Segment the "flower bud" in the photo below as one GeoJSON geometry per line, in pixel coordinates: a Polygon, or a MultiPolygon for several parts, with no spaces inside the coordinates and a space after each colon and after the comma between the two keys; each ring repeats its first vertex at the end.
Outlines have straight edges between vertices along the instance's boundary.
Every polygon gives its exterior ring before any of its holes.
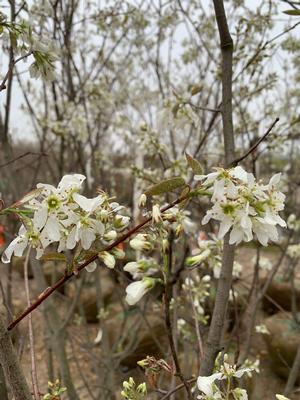
{"type": "Polygon", "coordinates": [[[107,232],[103,237],[105,241],[110,241],[115,240],[117,236],[117,232],[114,230],[110,230],[112,231],[107,232]]]}
{"type": "Polygon", "coordinates": [[[152,219],[153,223],[159,223],[162,219],[159,205],[157,204],[153,206],[152,211],[152,219]]]}
{"type": "Polygon", "coordinates": [[[147,235],[143,234],[138,234],[136,237],[129,242],[130,246],[135,250],[150,250],[152,246],[151,247],[151,243],[147,241],[147,235]]]}
{"type": "Polygon", "coordinates": [[[106,251],[98,253],[98,256],[108,268],[113,269],[115,265],[115,259],[113,255],[106,251]]]}
{"type": "Polygon", "coordinates": [[[146,194],[143,193],[140,197],[138,201],[138,205],[140,208],[145,207],[147,201],[147,197],[146,194]]]}

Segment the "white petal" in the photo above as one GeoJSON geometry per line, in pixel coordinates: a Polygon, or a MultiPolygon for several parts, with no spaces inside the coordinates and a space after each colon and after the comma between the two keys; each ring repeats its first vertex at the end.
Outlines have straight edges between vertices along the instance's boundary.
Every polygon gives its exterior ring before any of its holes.
{"type": "Polygon", "coordinates": [[[99,235],[103,235],[105,231],[105,227],[104,227],[103,223],[97,220],[94,220],[93,223],[94,226],[96,231],[99,235]]]}
{"type": "Polygon", "coordinates": [[[89,272],[93,272],[97,267],[97,263],[95,262],[96,261],[92,262],[85,267],[85,269],[89,272]]]}
{"type": "Polygon", "coordinates": [[[248,174],[242,167],[238,166],[231,171],[230,175],[238,179],[239,179],[244,182],[247,183],[248,179],[248,174]]]}
{"type": "Polygon", "coordinates": [[[103,330],[101,329],[99,329],[98,333],[94,341],[94,344],[99,344],[101,342],[103,334],[103,330]]]}
{"type": "Polygon", "coordinates": [[[96,237],[95,233],[94,232],[91,228],[86,228],[80,230],[79,236],[81,240],[81,244],[83,248],[83,249],[87,250],[90,248],[96,237]]]}
{"type": "Polygon", "coordinates": [[[203,377],[199,376],[197,380],[197,385],[199,390],[209,397],[213,396],[213,386],[212,386],[215,380],[218,380],[222,379],[222,373],[216,373],[210,376],[205,376],[203,377]]]}
{"type": "Polygon", "coordinates": [[[27,246],[28,240],[27,238],[18,236],[13,240],[3,253],[2,256],[1,261],[4,263],[9,263],[11,259],[13,253],[17,256],[22,256],[23,252],[27,246]]]}
{"type": "Polygon", "coordinates": [[[71,187],[77,187],[77,188],[81,186],[83,182],[86,178],[84,175],[78,174],[71,174],[69,175],[65,175],[61,180],[58,185],[58,189],[61,190],[67,189],[71,187]]]}
{"type": "Polygon", "coordinates": [[[48,220],[43,231],[47,231],[46,232],[51,240],[55,241],[59,241],[60,239],[60,226],[58,221],[55,215],[51,215],[48,219],[48,220]]]}
{"type": "Polygon", "coordinates": [[[239,244],[243,239],[244,235],[244,231],[240,228],[238,226],[234,226],[230,234],[230,238],[229,243],[231,244],[235,244],[233,243],[239,244]]]}
{"type": "Polygon", "coordinates": [[[281,173],[278,173],[276,174],[271,178],[269,182],[269,186],[276,186],[280,181],[281,177],[281,173]]]}
{"type": "Polygon", "coordinates": [[[35,211],[33,219],[33,224],[36,230],[37,229],[39,231],[43,228],[47,220],[48,212],[47,208],[46,207],[42,207],[35,211]]]}
{"type": "Polygon", "coordinates": [[[66,247],[71,250],[72,248],[73,250],[76,245],[76,238],[77,226],[73,227],[67,238],[66,247]]]}
{"type": "Polygon", "coordinates": [[[148,284],[144,281],[136,281],[138,282],[134,282],[127,286],[126,291],[127,294],[125,299],[126,301],[129,305],[133,305],[137,303],[149,289],[148,284]]]}
{"type": "Polygon", "coordinates": [[[230,217],[225,217],[222,221],[220,225],[218,236],[220,239],[224,237],[227,232],[228,232],[232,225],[232,221],[230,217]]]}
{"type": "Polygon", "coordinates": [[[74,201],[85,211],[88,212],[92,212],[103,203],[104,199],[104,197],[100,195],[94,198],[90,199],[86,198],[86,197],[81,195],[77,193],[74,193],[73,196],[74,201]]]}

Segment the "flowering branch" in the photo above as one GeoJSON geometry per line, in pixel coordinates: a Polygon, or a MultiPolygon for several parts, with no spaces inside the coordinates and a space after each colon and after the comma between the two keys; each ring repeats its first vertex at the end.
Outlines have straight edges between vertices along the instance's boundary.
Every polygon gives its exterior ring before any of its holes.
{"type": "MultiPolygon", "coordinates": [[[[75,266],[74,271],[67,273],[63,276],[54,284],[39,295],[37,299],[18,317],[9,324],[7,328],[8,331],[12,330],[15,326],[38,307],[42,303],[54,292],[59,288],[64,285],[67,281],[80,272],[87,266],[98,259],[98,253],[94,253],[89,257],[84,262],[79,265],[75,266]]],[[[152,221],[152,215],[131,229],[126,233],[120,237],[111,244],[105,247],[101,252],[106,252],[111,250],[121,243],[125,241],[134,234],[147,224],[152,221]]],[[[163,213],[171,208],[187,199],[188,196],[183,196],[178,198],[174,201],[164,207],[160,210],[162,214],[163,213]]]]}

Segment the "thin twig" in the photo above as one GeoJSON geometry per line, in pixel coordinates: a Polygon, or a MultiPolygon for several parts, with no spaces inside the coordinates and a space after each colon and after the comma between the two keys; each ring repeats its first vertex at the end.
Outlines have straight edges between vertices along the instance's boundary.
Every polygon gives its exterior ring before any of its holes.
{"type": "Polygon", "coordinates": [[[169,240],[169,248],[166,265],[166,269],[167,269],[166,273],[165,292],[164,298],[165,312],[165,323],[170,347],[172,355],[176,370],[176,375],[181,379],[182,383],[186,390],[189,400],[193,399],[191,391],[183,374],[179,362],[178,357],[174,340],[170,312],[170,304],[172,297],[172,290],[173,286],[170,282],[170,277],[172,272],[173,254],[172,248],[173,246],[173,236],[171,232],[169,240]]]}
{"type": "Polygon", "coordinates": [[[2,168],[15,162],[18,160],[23,158],[29,155],[46,156],[48,156],[48,154],[44,153],[38,153],[27,151],[29,152],[24,153],[21,155],[5,163],[0,165],[0,168],[2,168]]]}
{"type": "Polygon", "coordinates": [[[246,158],[253,152],[254,152],[261,142],[265,140],[266,138],[270,133],[276,124],[279,120],[277,117],[263,136],[257,140],[257,142],[253,144],[250,148],[245,154],[238,158],[233,161],[230,166],[234,167],[235,166],[236,166],[242,161],[246,158]]]}
{"type": "Polygon", "coordinates": [[[199,352],[199,356],[200,360],[203,358],[204,354],[203,348],[203,344],[200,331],[198,318],[197,317],[197,313],[196,308],[194,302],[194,297],[192,291],[192,287],[190,282],[189,280],[188,289],[188,290],[192,307],[195,324],[196,333],[198,344],[199,352]]]}
{"type": "Polygon", "coordinates": [[[0,85],[0,92],[6,89],[6,83],[10,76],[11,76],[14,66],[20,61],[30,56],[33,52],[31,50],[30,52],[22,56],[21,56],[15,60],[13,60],[10,62],[8,70],[5,76],[0,85]]]}
{"type": "MultiPolygon", "coordinates": [[[[30,352],[31,362],[31,373],[34,399],[36,400],[40,400],[40,394],[38,384],[36,365],[34,345],[33,327],[32,322],[32,316],[30,313],[28,321],[29,337],[30,352]]],[[[31,248],[30,246],[26,255],[24,266],[24,278],[26,298],[28,306],[30,306],[30,294],[29,290],[28,271],[29,259],[31,248]]]]}
{"type": "MultiPolygon", "coordinates": [[[[163,396],[160,400],[165,400],[169,398],[172,394],[184,387],[184,385],[183,383],[179,385],[175,388],[171,390],[163,396]]],[[[186,380],[186,382],[189,386],[190,385],[197,381],[197,378],[192,378],[188,380],[186,380]]]]}

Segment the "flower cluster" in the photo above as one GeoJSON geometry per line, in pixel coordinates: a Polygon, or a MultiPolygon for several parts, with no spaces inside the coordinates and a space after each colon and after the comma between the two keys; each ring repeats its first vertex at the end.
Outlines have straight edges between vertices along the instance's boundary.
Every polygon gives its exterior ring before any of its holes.
{"type": "Polygon", "coordinates": [[[54,400],[59,399],[62,394],[67,391],[66,387],[61,387],[60,382],[58,379],[54,382],[48,382],[48,389],[49,389],[48,393],[43,396],[43,400],[54,400]]]}
{"type": "MultiPolygon", "coordinates": [[[[64,175],[57,187],[46,184],[38,184],[37,189],[23,198],[17,205],[23,205],[27,212],[16,209],[23,221],[18,235],[10,244],[2,255],[2,262],[9,263],[12,255],[21,256],[28,245],[36,249],[37,258],[41,257],[48,246],[57,243],[57,253],[76,248],[80,250],[90,250],[95,243],[98,248],[110,244],[115,240],[119,231],[124,229],[129,224],[129,217],[120,214],[121,206],[117,203],[111,201],[106,193],[102,193],[93,198],[87,198],[79,193],[86,176],[78,174],[73,175],[64,175]]],[[[113,268],[115,263],[114,257],[123,257],[125,254],[116,250],[114,253],[102,252],[98,255],[108,267],[113,268]]],[[[95,264],[88,266],[90,270],[94,268],[95,264]]]]}
{"type": "MultiPolygon", "coordinates": [[[[161,214],[159,204],[153,205],[151,214],[146,212],[147,216],[152,216],[152,222],[151,233],[139,233],[129,241],[130,248],[139,252],[148,252],[154,250],[159,244],[162,254],[167,251],[169,243],[167,237],[171,228],[178,236],[183,231],[187,231],[194,230],[195,226],[190,220],[188,216],[188,212],[181,210],[176,206],[166,212],[161,214]]],[[[124,267],[124,271],[129,272],[136,281],[129,284],[126,289],[126,300],[129,305],[135,305],[147,292],[151,290],[160,279],[153,277],[160,270],[159,263],[151,257],[144,257],[139,260],[127,263],[124,267]]],[[[146,194],[142,194],[139,203],[139,207],[144,207],[147,200],[146,194]]]]}
{"type": "Polygon", "coordinates": [[[287,254],[290,258],[295,259],[299,259],[300,257],[300,244],[295,244],[293,245],[289,245],[287,250],[287,254]]]}
{"type": "Polygon", "coordinates": [[[295,216],[297,215],[291,213],[287,219],[287,224],[288,228],[297,232],[300,230],[300,219],[295,216]]]}
{"type": "Polygon", "coordinates": [[[146,383],[142,383],[137,386],[136,385],[133,378],[131,376],[128,381],[124,381],[123,384],[123,389],[121,393],[121,396],[129,400],[141,400],[145,398],[146,398],[147,392],[146,383]]]}
{"type": "Polygon", "coordinates": [[[232,388],[232,382],[233,378],[241,378],[245,373],[251,376],[251,372],[255,369],[253,367],[237,369],[235,365],[230,365],[227,361],[227,357],[225,354],[223,365],[219,369],[219,371],[209,376],[198,377],[197,382],[198,389],[201,393],[198,397],[199,400],[224,400],[230,398],[237,400],[248,400],[248,395],[246,389],[236,388],[232,388]],[[224,390],[221,385],[217,385],[214,381],[225,381],[224,390]]]}
{"type": "Polygon", "coordinates": [[[207,175],[195,175],[195,179],[203,182],[203,187],[209,188],[212,187],[212,195],[211,200],[213,204],[212,208],[208,210],[202,221],[203,225],[207,223],[212,219],[220,221],[219,238],[223,238],[226,233],[230,231],[230,244],[237,244],[243,241],[252,241],[254,234],[260,243],[265,246],[267,245],[269,240],[277,241],[278,237],[276,225],[286,227],[285,221],[279,216],[279,212],[284,209],[284,202],[285,196],[277,188],[280,178],[280,174],[277,174],[272,177],[267,185],[263,185],[255,179],[254,175],[245,171],[242,167],[239,166],[234,168],[228,169],[217,168],[216,172],[211,173],[207,175]]]}

